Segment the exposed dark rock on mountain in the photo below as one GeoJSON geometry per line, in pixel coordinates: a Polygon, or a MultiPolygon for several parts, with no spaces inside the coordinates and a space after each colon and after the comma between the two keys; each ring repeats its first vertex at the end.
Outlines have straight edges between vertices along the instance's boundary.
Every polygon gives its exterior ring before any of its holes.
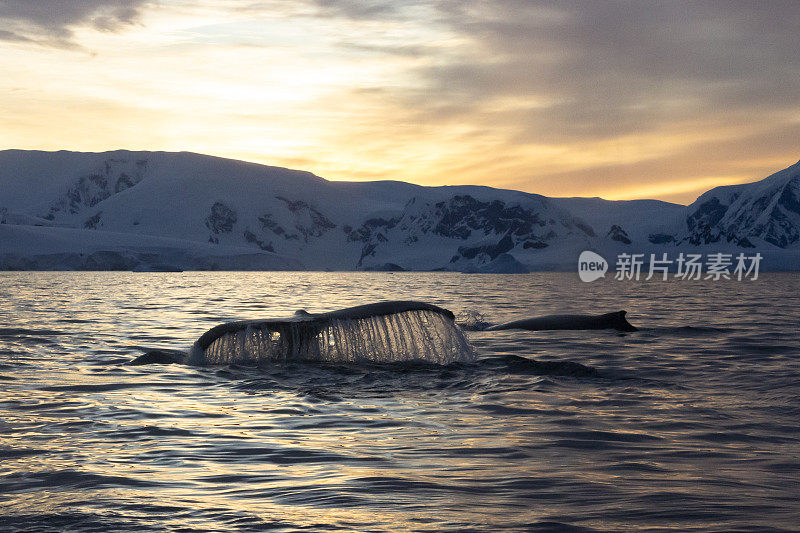
{"type": "Polygon", "coordinates": [[[631,244],[632,242],[627,233],[618,225],[612,225],[607,234],[610,239],[620,242],[624,244],[631,244]]]}

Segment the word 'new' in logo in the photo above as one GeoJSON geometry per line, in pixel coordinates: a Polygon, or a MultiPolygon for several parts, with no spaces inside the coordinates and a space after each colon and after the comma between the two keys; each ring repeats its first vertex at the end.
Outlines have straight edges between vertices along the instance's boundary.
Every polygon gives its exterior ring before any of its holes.
{"type": "Polygon", "coordinates": [[[592,282],[604,276],[608,269],[608,263],[603,257],[591,251],[584,251],[579,255],[578,268],[578,272],[580,279],[584,282],[592,282]]]}

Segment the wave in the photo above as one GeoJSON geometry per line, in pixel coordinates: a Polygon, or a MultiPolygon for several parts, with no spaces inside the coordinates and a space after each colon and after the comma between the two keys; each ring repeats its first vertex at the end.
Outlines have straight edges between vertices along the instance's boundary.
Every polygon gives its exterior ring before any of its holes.
{"type": "Polygon", "coordinates": [[[64,335],[65,333],[61,331],[46,329],[11,328],[0,328],[0,338],[6,338],[30,336],[55,336],[64,335]]]}
{"type": "Polygon", "coordinates": [[[480,362],[481,366],[507,372],[513,374],[523,374],[545,376],[590,377],[599,377],[599,373],[595,368],[571,361],[538,361],[525,357],[513,355],[505,355],[481,359],[480,362]]]}
{"type": "Polygon", "coordinates": [[[703,326],[666,326],[664,327],[651,327],[639,328],[640,332],[645,335],[672,335],[685,337],[704,336],[708,335],[727,334],[738,331],[736,328],[703,326]]]}
{"type": "Polygon", "coordinates": [[[485,316],[477,310],[466,310],[457,316],[456,322],[464,331],[484,331],[495,324],[493,324],[485,320],[485,316]]]}

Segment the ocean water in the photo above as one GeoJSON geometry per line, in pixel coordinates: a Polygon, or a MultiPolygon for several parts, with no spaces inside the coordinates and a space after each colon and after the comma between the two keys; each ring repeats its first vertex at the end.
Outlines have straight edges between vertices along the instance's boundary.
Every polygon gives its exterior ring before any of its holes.
{"type": "Polygon", "coordinates": [[[473,275],[447,273],[235,273],[4,272],[0,282],[0,530],[69,531],[800,531],[800,275],[763,273],[757,281],[580,282],[575,274],[473,275]],[[542,314],[624,310],[641,331],[466,332],[479,358],[474,363],[439,366],[421,363],[353,364],[295,363],[257,367],[124,364],[150,348],[187,349],[207,328],[224,321],[289,315],[299,308],[317,312],[388,299],[416,299],[443,306],[458,314],[477,312],[493,323],[542,314]]]}

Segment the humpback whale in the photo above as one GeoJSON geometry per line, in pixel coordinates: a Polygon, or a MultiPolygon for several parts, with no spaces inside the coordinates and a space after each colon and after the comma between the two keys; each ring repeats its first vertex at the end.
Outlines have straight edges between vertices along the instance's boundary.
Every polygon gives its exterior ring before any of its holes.
{"type": "MultiPolygon", "coordinates": [[[[451,311],[435,305],[416,301],[386,301],[352,307],[324,313],[310,313],[299,309],[292,317],[240,321],[224,323],[211,328],[198,338],[188,353],[172,350],[152,350],[131,361],[132,365],[156,363],[186,363],[198,365],[306,360],[345,362],[384,362],[420,360],[441,364],[470,361],[476,357],[471,346],[455,322],[455,316],[451,311]]],[[[614,329],[621,331],[637,331],[625,318],[625,310],[599,315],[554,315],[524,319],[488,327],[485,331],[513,329],[540,330],[614,329]]]]}
{"type": "Polygon", "coordinates": [[[588,330],[611,329],[628,332],[637,330],[637,328],[628,322],[625,317],[627,311],[621,310],[614,312],[598,315],[550,315],[519,320],[488,327],[484,331],[494,331],[512,329],[520,329],[537,331],[544,330],[588,330]]]}

